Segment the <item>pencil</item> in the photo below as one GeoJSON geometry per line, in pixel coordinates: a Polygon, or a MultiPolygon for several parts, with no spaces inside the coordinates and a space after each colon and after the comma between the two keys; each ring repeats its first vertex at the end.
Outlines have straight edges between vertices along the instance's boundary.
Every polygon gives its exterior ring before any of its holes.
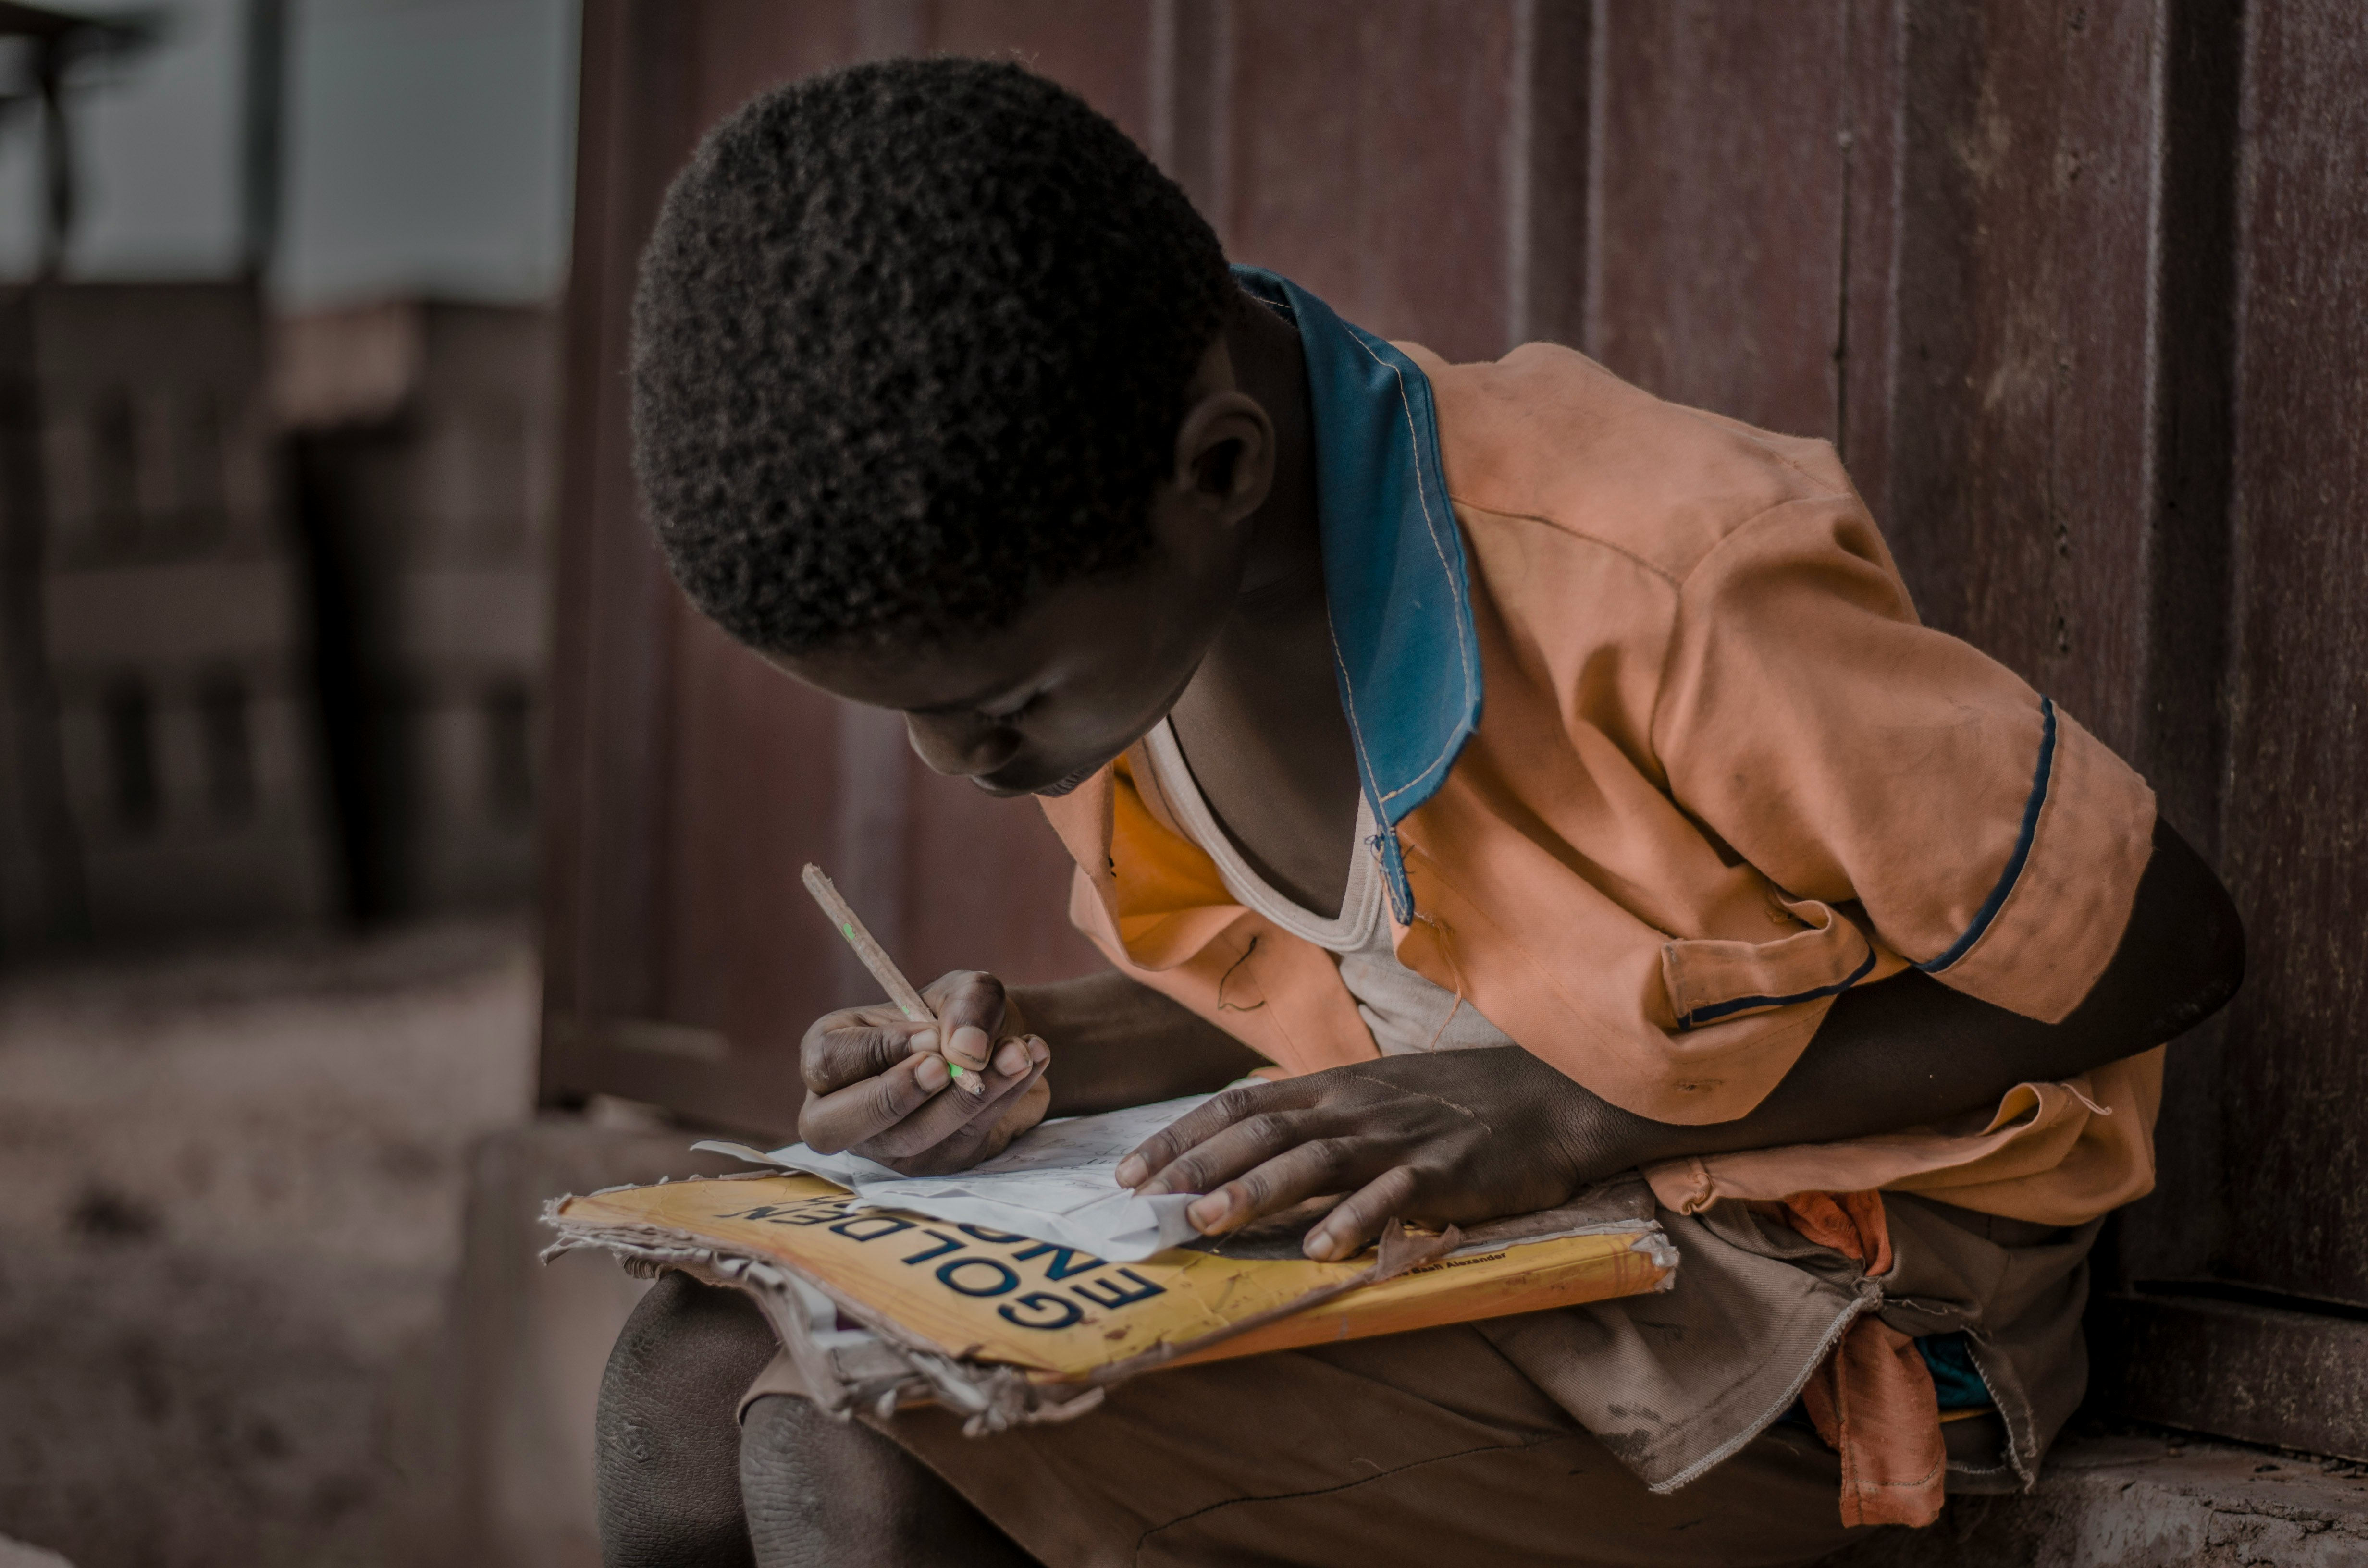
{"type": "MultiPolygon", "coordinates": [[[[802,870],[802,882],[894,1005],[909,1020],[936,1023],[938,1017],[818,866],[808,862],[802,870]]],[[[960,1079],[966,1070],[950,1059],[946,1063],[952,1077],[960,1079]]]]}

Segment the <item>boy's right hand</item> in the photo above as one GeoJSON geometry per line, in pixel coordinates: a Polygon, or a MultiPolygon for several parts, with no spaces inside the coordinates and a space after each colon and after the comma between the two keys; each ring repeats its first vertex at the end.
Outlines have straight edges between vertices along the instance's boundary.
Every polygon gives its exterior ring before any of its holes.
{"type": "Polygon", "coordinates": [[[998,1153],[1013,1138],[1041,1119],[1051,1095],[1043,1077],[1051,1051],[1042,1040],[1028,1033],[1019,1009],[996,977],[981,971],[955,971],[923,990],[939,1022],[913,1022],[886,1003],[826,1014],[807,1029],[801,1045],[801,1073],[809,1094],[800,1113],[800,1136],[818,1153],[850,1151],[910,1176],[934,1175],[965,1168],[998,1153]],[[949,1071],[949,1061],[963,1068],[959,1079],[949,1071]]]}

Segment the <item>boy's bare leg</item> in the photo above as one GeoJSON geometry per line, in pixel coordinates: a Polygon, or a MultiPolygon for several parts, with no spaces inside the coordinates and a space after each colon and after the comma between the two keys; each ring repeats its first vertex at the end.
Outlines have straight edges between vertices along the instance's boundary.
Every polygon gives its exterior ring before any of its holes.
{"type": "Polygon", "coordinates": [[[769,1394],[754,1402],[746,1416],[740,1451],[740,1481],[749,1534],[760,1568],[1029,1568],[1035,1562],[951,1486],[894,1443],[859,1423],[838,1421],[800,1397],[769,1394]]]}
{"type": "Polygon", "coordinates": [[[751,1302],[737,1290],[705,1287],[678,1273],[667,1273],[643,1297],[614,1346],[603,1381],[596,1423],[596,1471],[603,1560],[608,1568],[775,1568],[802,1564],[1023,1565],[1031,1562],[962,1497],[895,1445],[855,1423],[836,1421],[800,1399],[774,1395],[756,1402],[744,1430],[735,1420],[736,1403],[776,1349],[773,1335],[751,1302]]]}
{"type": "Polygon", "coordinates": [[[603,1562],[607,1568],[751,1568],[755,1564],[740,1499],[737,1401],[775,1352],[774,1337],[754,1305],[736,1290],[703,1286],[679,1273],[668,1272],[644,1295],[613,1347],[602,1383],[596,1420],[596,1476],[603,1562]]]}

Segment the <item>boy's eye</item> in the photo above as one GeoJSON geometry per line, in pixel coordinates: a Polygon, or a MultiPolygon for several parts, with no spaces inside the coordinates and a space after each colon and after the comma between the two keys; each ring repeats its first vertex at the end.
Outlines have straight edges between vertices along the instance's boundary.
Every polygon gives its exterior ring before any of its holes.
{"type": "Polygon", "coordinates": [[[1039,690],[1016,706],[1000,711],[982,712],[980,716],[994,723],[1007,726],[1015,724],[1039,707],[1044,699],[1044,691],[1039,690]]]}

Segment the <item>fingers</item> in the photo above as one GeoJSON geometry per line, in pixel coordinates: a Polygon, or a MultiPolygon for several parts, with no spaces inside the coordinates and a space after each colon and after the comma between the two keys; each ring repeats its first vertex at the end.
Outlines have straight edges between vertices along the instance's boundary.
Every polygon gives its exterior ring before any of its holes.
{"type": "MultiPolygon", "coordinates": [[[[938,1098],[951,1080],[946,1062],[934,1053],[906,1054],[884,1070],[831,1092],[808,1095],[799,1115],[801,1138],[812,1148],[825,1153],[837,1153],[872,1139],[895,1127],[938,1098]]],[[[957,1101],[957,1112],[963,1108],[959,1096],[944,1096],[957,1101]]]]}
{"type": "MultiPolygon", "coordinates": [[[[939,1138],[930,1121],[930,1111],[882,1134],[861,1151],[910,1175],[935,1175],[945,1170],[962,1170],[1004,1151],[1004,1145],[1043,1118],[1050,1092],[1039,1092],[1053,1051],[1039,1039],[1005,1041],[995,1055],[995,1091],[987,1101],[939,1138]],[[1019,1075],[1008,1079],[1003,1073],[1013,1051],[1019,1051],[1019,1075]]],[[[941,1104],[960,1104],[955,1095],[944,1095],[941,1104]]]]}
{"type": "Polygon", "coordinates": [[[1309,1142],[1320,1134],[1304,1113],[1261,1111],[1234,1123],[1184,1152],[1142,1184],[1139,1189],[1144,1196],[1181,1192],[1211,1194],[1222,1184],[1309,1142]]]}
{"type": "Polygon", "coordinates": [[[809,1094],[826,1095],[883,1074],[917,1051],[934,1051],[936,1040],[933,1026],[904,1019],[889,1008],[847,1009],[825,1016],[810,1028],[800,1045],[800,1074],[809,1094]]]}
{"type": "Polygon", "coordinates": [[[938,1015],[941,1029],[942,1051],[950,1062],[970,1072],[986,1071],[994,1041],[1004,1036],[1007,996],[1003,984],[994,974],[973,971],[954,971],[938,979],[924,993],[938,1015]]]}
{"type": "Polygon", "coordinates": [[[1361,1152],[1352,1140],[1320,1138],[1299,1143],[1218,1185],[1186,1209],[1187,1217],[1203,1234],[1221,1234],[1315,1197],[1354,1187],[1363,1175],[1361,1152]]]}
{"type": "Polygon", "coordinates": [[[1033,1038],[1028,1041],[1007,1041],[998,1053],[998,1065],[974,1079],[984,1086],[979,1096],[943,1092],[952,1080],[947,1062],[934,1053],[911,1056],[882,1074],[825,1096],[809,1097],[800,1115],[800,1131],[808,1145],[825,1153],[850,1149],[866,1157],[892,1164],[960,1139],[974,1129],[991,1129],[1014,1095],[1022,1094],[1049,1061],[1049,1048],[1033,1038]]]}
{"type": "Polygon", "coordinates": [[[1374,1240],[1389,1219],[1407,1213],[1420,1188],[1415,1166],[1383,1162],[1399,1157],[1389,1141],[1333,1133],[1345,1125],[1309,1087],[1311,1078],[1229,1089],[1166,1128],[1120,1162],[1116,1179],[1145,1195],[1194,1191],[1202,1194],[1185,1212],[1202,1234],[1221,1234],[1321,1195],[1347,1190],[1352,1194],[1310,1231],[1304,1244],[1307,1256],[1323,1262],[1350,1258],[1374,1240]]]}
{"type": "Polygon", "coordinates": [[[857,1151],[863,1155],[910,1169],[906,1163],[921,1158],[929,1170],[958,1169],[971,1163],[1015,1102],[1028,1092],[1049,1063],[1050,1050],[1040,1038],[1002,1042],[988,1071],[977,1076],[988,1088],[976,1101],[959,1094],[940,1094],[910,1116],[872,1134],[857,1151]]]}
{"type": "MultiPolygon", "coordinates": [[[[1249,1117],[1301,1108],[1306,1101],[1304,1079],[1244,1086],[1226,1089],[1155,1134],[1120,1163],[1114,1176],[1119,1184],[1150,1193],[1149,1183],[1161,1177],[1184,1153],[1249,1117]]],[[[1206,1190],[1206,1186],[1195,1186],[1178,1181],[1158,1186],[1156,1191],[1206,1190]]]]}
{"type": "Polygon", "coordinates": [[[1346,1199],[1312,1228],[1303,1244],[1305,1256],[1318,1261],[1340,1261],[1353,1256],[1378,1238],[1383,1228],[1393,1216],[1403,1216],[1414,1208],[1420,1187],[1417,1172],[1411,1167],[1398,1165],[1384,1172],[1346,1199]]]}

